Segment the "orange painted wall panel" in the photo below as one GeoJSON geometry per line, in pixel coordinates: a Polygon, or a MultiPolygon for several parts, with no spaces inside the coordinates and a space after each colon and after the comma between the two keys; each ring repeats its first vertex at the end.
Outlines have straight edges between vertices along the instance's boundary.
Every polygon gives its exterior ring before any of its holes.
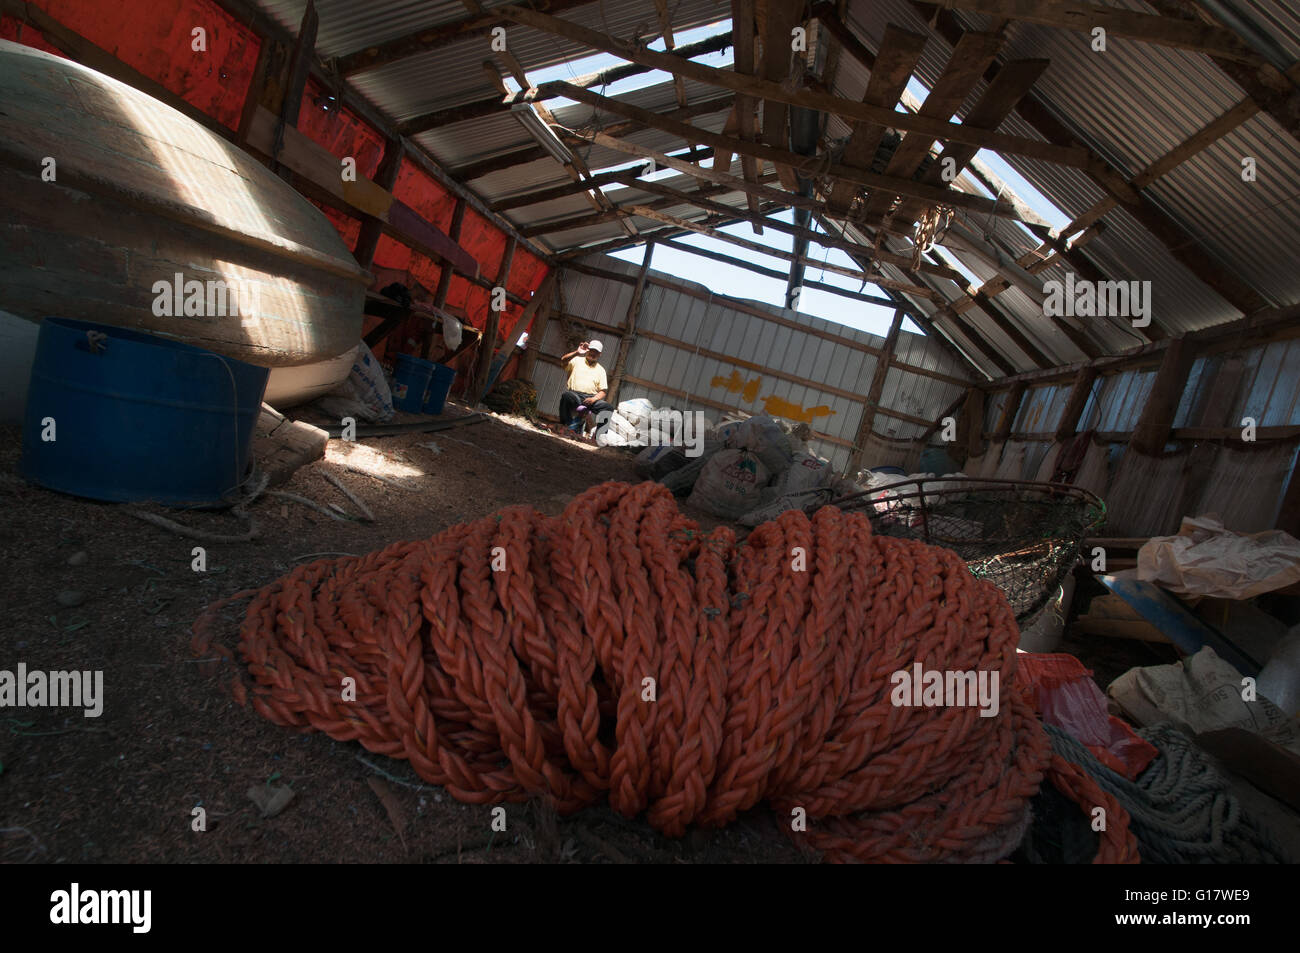
{"type": "Polygon", "coordinates": [[[156,81],[231,129],[236,129],[261,45],[255,34],[208,0],[31,0],[34,4],[70,29],[109,52],[134,69],[156,81]],[[192,30],[202,28],[206,34],[206,51],[195,51],[192,30]]]}

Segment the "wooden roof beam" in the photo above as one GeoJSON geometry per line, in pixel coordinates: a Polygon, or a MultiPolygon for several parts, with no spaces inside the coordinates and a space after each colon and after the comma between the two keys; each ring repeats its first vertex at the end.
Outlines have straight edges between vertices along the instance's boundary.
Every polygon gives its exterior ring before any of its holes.
{"type": "MultiPolygon", "coordinates": [[[[482,98],[413,117],[399,124],[399,130],[405,135],[409,136],[456,123],[498,114],[507,110],[517,102],[536,101],[560,97],[560,92],[552,90],[548,93],[530,95],[530,90],[526,88],[504,97],[496,96],[482,98]]],[[[610,85],[622,79],[652,71],[651,67],[635,64],[623,64],[570,79],[571,84],[584,88],[602,87],[610,85]]],[[[689,58],[720,51],[731,45],[732,32],[727,31],[676,49],[676,55],[689,58]]]]}
{"type": "MultiPolygon", "coordinates": [[[[716,133],[607,97],[561,83],[554,84],[566,88],[566,95],[612,113],[677,136],[690,143],[702,143],[718,149],[731,148],[735,153],[751,155],[760,160],[800,166],[810,161],[810,157],[758,143],[753,143],[716,133]]],[[[982,214],[1016,218],[1016,211],[1009,201],[993,200],[952,189],[847,167],[838,163],[830,163],[825,170],[825,174],[876,189],[889,189],[898,194],[915,197],[982,214]]],[[[610,145],[617,139],[606,134],[574,132],[574,134],[617,149],[624,147],[610,145]]],[[[707,170],[713,175],[723,176],[732,182],[735,178],[714,170],[707,170]]],[[[692,175],[704,170],[684,170],[692,175]]],[[[746,183],[740,190],[753,188],[746,183]]]]}
{"type": "Polygon", "coordinates": [[[851,120],[873,122],[905,132],[917,132],[935,139],[963,142],[1013,155],[1023,155],[1075,168],[1086,165],[1087,153],[1081,146],[1063,147],[1027,138],[967,128],[961,124],[941,121],[856,102],[812,90],[790,90],[779,84],[721,69],[714,68],[606,35],[577,24],[516,5],[508,5],[494,9],[499,15],[621,58],[702,82],[765,99],[836,114],[851,120]]]}
{"type": "MultiPolygon", "coordinates": [[[[1115,199],[1195,276],[1230,304],[1245,314],[1253,313],[1268,306],[1268,301],[1204,249],[1185,227],[1132,187],[1121,172],[1085,143],[1031,92],[1020,101],[1015,111],[1049,141],[1061,146],[1083,149],[1087,156],[1085,172],[1094,183],[1115,199]]],[[[934,29],[949,42],[957,42],[964,31],[952,13],[926,3],[914,2],[914,7],[929,21],[933,15],[934,29]]],[[[991,71],[985,74],[986,79],[992,79],[991,71]]]]}

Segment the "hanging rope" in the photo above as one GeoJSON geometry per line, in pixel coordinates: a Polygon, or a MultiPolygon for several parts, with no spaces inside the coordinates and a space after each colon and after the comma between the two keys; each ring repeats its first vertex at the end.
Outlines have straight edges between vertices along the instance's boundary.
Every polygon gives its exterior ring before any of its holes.
{"type": "Polygon", "coordinates": [[[921,266],[923,256],[934,248],[936,234],[947,229],[952,219],[953,209],[943,205],[928,206],[922,213],[917,224],[913,247],[912,268],[914,271],[921,266]]]}
{"type": "MultiPolygon", "coordinates": [[[[784,825],[831,861],[989,861],[1011,853],[1029,823],[1028,808],[1052,760],[1048,737],[1013,683],[1018,630],[997,587],[973,578],[955,553],[918,542],[874,536],[866,517],[826,507],[811,517],[793,510],[757,528],[740,547],[726,526],[705,533],[679,512],[670,491],[658,484],[607,484],[588,489],[555,518],[516,506],[423,540],[397,542],[375,553],[303,564],[251,596],[238,643],[248,678],[236,677],[235,696],[278,724],[317,731],[411,763],[418,775],[469,804],[493,804],[542,797],[566,814],[603,799],[628,817],[644,811],[654,828],[676,837],[693,825],[720,826],[763,801],[771,805],[784,825]],[[892,674],[914,666],[996,674],[997,715],[984,718],[976,705],[896,706],[892,674]],[[344,701],[344,677],[355,681],[355,701],[344,701]]],[[[208,609],[195,625],[196,651],[227,651],[211,644],[216,614],[229,600],[208,609]]]]}

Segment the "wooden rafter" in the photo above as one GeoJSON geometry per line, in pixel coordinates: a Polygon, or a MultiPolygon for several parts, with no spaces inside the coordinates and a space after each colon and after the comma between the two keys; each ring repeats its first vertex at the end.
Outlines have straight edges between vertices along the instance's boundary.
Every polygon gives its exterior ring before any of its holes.
{"type": "MultiPolygon", "coordinates": [[[[885,29],[881,44],[881,53],[872,68],[862,101],[879,107],[892,109],[902,95],[923,52],[926,39],[923,35],[910,32],[889,24],[885,29]]],[[[878,124],[855,121],[840,160],[847,167],[869,169],[886,130],[878,124]]],[[[828,206],[836,212],[847,213],[857,190],[852,183],[840,181],[835,183],[828,198],[828,206]]]]}
{"type": "MultiPolygon", "coordinates": [[[[1008,62],[1000,68],[993,80],[963,119],[963,123],[975,128],[996,129],[1013,110],[1016,104],[1029,90],[1047,68],[1048,61],[1044,59],[1027,59],[1008,62]]],[[[975,156],[977,149],[969,144],[955,143],[945,147],[920,180],[936,185],[953,180],[975,156]]],[[[914,200],[906,200],[893,216],[895,223],[910,223],[916,219],[924,206],[914,200]]]]}
{"type": "MultiPolygon", "coordinates": [[[[733,54],[733,70],[746,75],[753,75],[755,63],[754,0],[732,0],[731,4],[733,35],[735,39],[733,54]]],[[[737,94],[732,115],[728,121],[730,125],[734,119],[734,131],[743,139],[751,141],[755,138],[756,109],[757,103],[752,97],[742,94],[737,94]]],[[[751,156],[746,155],[741,157],[743,178],[748,182],[756,184],[759,180],[759,163],[751,156]]],[[[715,157],[714,168],[724,172],[730,172],[731,153],[719,154],[715,157]]],[[[751,212],[757,212],[759,205],[757,197],[747,193],[746,200],[751,212]]],[[[764,228],[754,220],[752,227],[755,234],[762,234],[764,228]]]]}
{"type": "MultiPolygon", "coordinates": [[[[710,250],[682,243],[673,239],[659,239],[659,245],[706,258],[710,260],[740,268],[762,276],[784,281],[788,277],[786,272],[762,267],[751,260],[738,258],[710,250]]],[[[857,292],[837,286],[805,279],[804,288],[825,291],[852,300],[887,307],[894,306],[895,302],[889,298],[857,292]]]]}
{"type": "MultiPolygon", "coordinates": [[[[1196,277],[1244,314],[1251,314],[1268,306],[1266,299],[1205,250],[1186,229],[1132,186],[1120,171],[1101,155],[1085,144],[1045,105],[1031,92],[1019,102],[1016,112],[1047,140],[1061,146],[1083,149],[1088,158],[1084,171],[1095,184],[1112,197],[1196,277]]],[[[964,30],[950,11],[937,9],[932,4],[913,2],[919,13],[928,20],[933,19],[934,29],[949,42],[958,42],[964,30]]],[[[834,17],[833,10],[827,10],[825,16],[834,17]]]]}
{"type": "MultiPolygon", "coordinates": [[[[773,230],[814,242],[825,248],[834,248],[872,260],[901,265],[910,264],[910,257],[877,250],[840,236],[816,231],[791,224],[763,218],[773,230]]],[[[676,204],[691,204],[713,214],[728,215],[747,221],[753,216],[764,217],[762,212],[755,213],[737,209],[693,192],[685,192],[659,183],[639,181],[631,173],[623,173],[629,186],[676,200],[676,204]]],[[[955,281],[965,280],[959,271],[949,268],[926,265],[920,270],[955,281]]]]}
{"type": "MultiPolygon", "coordinates": [[[[671,16],[667,0],[654,0],[666,50],[670,52],[674,51],[675,45],[671,16]]],[[[687,106],[686,93],[683,79],[679,76],[674,76],[673,80],[678,107],[687,106]]]]}
{"type": "MultiPolygon", "coordinates": [[[[992,33],[966,33],[955,47],[945,66],[917,112],[918,116],[945,121],[958,111],[979,77],[993,61],[1003,42],[1001,37],[992,33]]],[[[904,136],[885,168],[886,175],[910,179],[929,154],[933,137],[909,134],[904,136]]],[[[879,189],[870,195],[863,217],[866,222],[875,223],[885,215],[896,194],[879,189]]]]}
{"type": "Polygon", "coordinates": [[[780,84],[711,67],[614,38],[571,22],[514,5],[496,8],[496,13],[507,18],[629,60],[722,88],[813,110],[834,113],[847,119],[874,122],[900,131],[917,132],[935,139],[964,142],[1006,154],[1021,155],[1076,168],[1087,164],[1087,151],[1078,146],[1062,147],[1023,137],[970,129],[962,125],[894,111],[811,90],[790,90],[780,84]]]}
{"type": "MultiPolygon", "coordinates": [[[[517,102],[523,102],[527,96],[532,101],[559,97],[559,91],[530,95],[530,90],[524,89],[503,98],[499,96],[486,97],[412,117],[399,125],[400,132],[409,136],[456,123],[498,114],[507,110],[517,102]]],[[[651,67],[635,64],[621,64],[607,69],[590,73],[569,80],[570,84],[586,88],[598,88],[611,85],[619,80],[651,71],[651,67]]],[[[677,55],[689,58],[723,50],[731,44],[732,31],[727,31],[676,49],[677,55]]]]}
{"type": "MultiPolygon", "coordinates": [[[[766,0],[764,22],[762,26],[762,59],[758,75],[772,86],[795,85],[802,74],[802,64],[797,64],[792,54],[792,31],[800,22],[804,6],[803,0],[766,0]]],[[[771,147],[787,151],[789,144],[788,125],[789,109],[785,100],[764,98],[762,141],[771,147]]],[[[795,169],[790,163],[778,163],[776,167],[782,186],[792,191],[799,188],[795,169]]]]}
{"type": "MultiPolygon", "coordinates": [[[[624,102],[574,87],[566,90],[566,94],[573,98],[677,136],[688,142],[701,143],[720,149],[729,147],[737,153],[748,154],[762,160],[799,166],[809,162],[809,157],[759,143],[752,143],[709,131],[624,102]]],[[[977,213],[1016,219],[1018,214],[1010,201],[993,200],[952,189],[847,167],[839,163],[826,163],[825,173],[832,178],[838,178],[876,189],[889,189],[900,195],[911,196],[977,213]]],[[[598,133],[575,133],[607,146],[618,139],[598,133]]],[[[702,174],[705,170],[681,169],[689,174],[702,174]]],[[[737,188],[746,192],[752,187],[747,183],[737,188]]],[[[715,170],[706,170],[712,174],[726,175],[715,170]]]]}
{"type": "Polygon", "coordinates": [[[808,264],[823,270],[870,282],[880,287],[895,290],[915,296],[941,300],[941,296],[930,288],[876,276],[868,279],[860,266],[855,269],[823,262],[805,255],[798,255],[734,236],[702,223],[685,220],[645,206],[630,205],[623,208],[627,212],[665,224],[685,229],[717,239],[755,253],[766,255],[790,262],[808,264]]]}

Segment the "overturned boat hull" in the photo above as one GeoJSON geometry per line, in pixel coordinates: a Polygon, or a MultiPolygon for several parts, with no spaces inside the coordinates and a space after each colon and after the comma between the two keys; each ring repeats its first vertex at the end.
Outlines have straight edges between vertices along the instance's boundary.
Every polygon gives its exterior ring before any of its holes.
{"type": "MultiPolygon", "coordinates": [[[[360,338],[366,277],[325,215],[240,148],[176,110],[128,86],[78,64],[13,43],[0,43],[0,193],[0,312],[33,322],[55,315],[127,327],[179,340],[273,369],[326,365],[332,375],[360,338]]],[[[311,391],[322,387],[321,373],[297,373],[311,391]]],[[[6,371],[21,363],[21,349],[5,358],[6,371]]],[[[299,399],[291,388],[280,391],[283,401],[299,399]]],[[[10,328],[7,338],[25,336],[10,328]]]]}

